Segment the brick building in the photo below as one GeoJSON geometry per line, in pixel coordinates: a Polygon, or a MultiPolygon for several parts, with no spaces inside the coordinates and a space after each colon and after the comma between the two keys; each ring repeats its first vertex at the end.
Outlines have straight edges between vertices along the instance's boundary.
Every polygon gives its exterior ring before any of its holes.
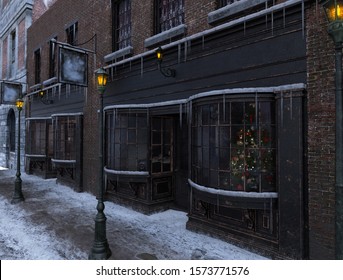
{"type": "MultiPolygon", "coordinates": [[[[12,1],[4,0],[0,2],[0,79],[1,83],[0,106],[0,123],[1,127],[0,134],[0,166],[6,167],[12,169],[17,169],[16,157],[17,153],[17,136],[18,112],[13,103],[17,97],[11,90],[12,86],[19,88],[25,93],[26,89],[26,48],[27,36],[26,32],[31,23],[33,1],[12,1]]],[[[24,151],[25,134],[22,132],[20,143],[24,151]]],[[[24,154],[22,150],[21,155],[21,163],[24,163],[24,154]]],[[[21,120],[22,128],[24,125],[24,115],[21,120]]]]}
{"type": "Polygon", "coordinates": [[[327,34],[321,6],[315,1],[290,0],[286,1],[245,0],[237,1],[180,0],[160,1],[156,0],[89,1],[59,0],[35,20],[28,32],[28,81],[29,87],[27,116],[26,171],[47,177],[55,176],[78,191],[97,192],[98,172],[98,93],[95,86],[94,71],[104,66],[110,76],[104,97],[104,137],[106,198],[132,207],[146,214],[172,207],[188,212],[187,229],[207,232],[231,242],[257,250],[275,258],[314,259],[333,259],[335,247],[334,157],[335,119],[333,43],[327,34]],[[163,60],[157,60],[156,51],[162,48],[163,60]],[[67,67],[69,63],[77,69],[67,67]]]}

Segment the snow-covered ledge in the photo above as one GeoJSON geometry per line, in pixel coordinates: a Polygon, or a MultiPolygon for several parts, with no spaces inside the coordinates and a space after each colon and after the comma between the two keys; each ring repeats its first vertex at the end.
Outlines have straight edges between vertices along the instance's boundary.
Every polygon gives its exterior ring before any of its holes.
{"type": "Polygon", "coordinates": [[[104,168],[105,173],[109,174],[118,175],[135,176],[149,176],[149,172],[143,171],[129,171],[117,170],[109,169],[105,167],[104,168]]]}
{"type": "Polygon", "coordinates": [[[191,187],[196,189],[200,191],[212,194],[225,196],[227,197],[248,198],[264,198],[262,199],[271,198],[278,198],[278,193],[276,192],[264,192],[260,193],[254,192],[231,191],[224,190],[211,188],[200,185],[197,184],[190,179],[188,179],[188,182],[191,187]]]}
{"type": "Polygon", "coordinates": [[[125,58],[125,57],[133,54],[133,47],[131,46],[129,46],[124,48],[109,54],[104,56],[104,60],[106,63],[117,60],[119,58],[125,58]]]}
{"type": "Polygon", "coordinates": [[[55,164],[76,164],[76,160],[65,160],[55,159],[51,159],[52,163],[55,164]]]}
{"type": "Polygon", "coordinates": [[[236,0],[236,2],[227,5],[208,14],[208,24],[212,24],[220,20],[222,20],[237,13],[241,12],[249,8],[257,6],[261,4],[265,3],[267,8],[267,1],[269,0],[236,0]]]}
{"type": "Polygon", "coordinates": [[[44,155],[32,154],[25,154],[25,157],[32,158],[45,158],[48,156],[44,155]]]}
{"type": "Polygon", "coordinates": [[[175,27],[155,35],[151,37],[146,39],[144,42],[144,47],[148,48],[161,43],[162,42],[166,41],[184,34],[186,33],[187,27],[185,24],[181,24],[181,25],[175,27]]]}

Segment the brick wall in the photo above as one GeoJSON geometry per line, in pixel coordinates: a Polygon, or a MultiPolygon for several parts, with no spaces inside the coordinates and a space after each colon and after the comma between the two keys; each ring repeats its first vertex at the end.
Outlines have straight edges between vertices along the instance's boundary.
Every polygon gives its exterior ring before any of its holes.
{"type": "Polygon", "coordinates": [[[35,21],[28,31],[28,81],[29,87],[34,85],[34,51],[39,48],[41,49],[41,57],[42,61],[41,70],[41,81],[49,79],[49,46],[48,41],[57,36],[57,41],[66,42],[66,28],[77,21],[78,23],[78,43],[83,48],[94,51],[96,45],[96,55],[91,52],[88,55],[88,83],[87,96],[85,96],[84,111],[83,163],[84,165],[83,174],[84,190],[95,193],[98,187],[97,179],[98,171],[98,116],[99,102],[98,93],[95,87],[94,70],[104,64],[103,56],[111,52],[111,5],[110,1],[77,0],[66,0],[64,1],[57,1],[43,14],[35,21]]]}
{"type": "Polygon", "coordinates": [[[208,16],[208,13],[215,10],[216,8],[216,2],[218,1],[212,0],[213,1],[203,0],[194,1],[192,0],[185,0],[185,22],[187,26],[188,35],[191,35],[204,30],[210,28],[210,27],[207,20],[208,16]]]}
{"type": "Polygon", "coordinates": [[[137,0],[132,0],[131,4],[132,6],[132,45],[135,53],[140,53],[144,51],[144,40],[149,37],[153,35],[154,13],[153,8],[154,0],[143,1],[137,0]]]}
{"type": "Polygon", "coordinates": [[[18,28],[18,64],[17,69],[19,70],[25,67],[25,62],[26,44],[26,18],[25,18],[19,23],[18,28]]]}
{"type": "Polygon", "coordinates": [[[334,56],[334,46],[333,42],[326,32],[327,25],[321,6],[313,4],[307,16],[307,41],[308,71],[308,168],[309,202],[308,206],[309,210],[309,255],[310,259],[334,259],[334,238],[335,234],[334,230],[335,200],[334,188],[335,184],[335,90],[334,77],[335,73],[334,56]]]}

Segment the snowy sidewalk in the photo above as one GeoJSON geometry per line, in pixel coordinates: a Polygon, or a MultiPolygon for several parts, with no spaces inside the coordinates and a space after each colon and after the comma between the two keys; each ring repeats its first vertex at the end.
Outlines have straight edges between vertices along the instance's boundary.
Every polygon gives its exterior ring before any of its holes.
{"type": "MultiPolygon", "coordinates": [[[[94,220],[96,213],[96,199],[93,195],[86,193],[77,193],[68,187],[56,183],[55,179],[44,180],[35,176],[22,174],[22,186],[25,202],[13,205],[10,203],[14,189],[15,172],[0,168],[0,259],[42,260],[73,259],[87,259],[89,251],[92,247],[94,235],[94,220]]],[[[107,237],[112,253],[111,259],[131,260],[135,259],[154,258],[162,260],[186,260],[197,259],[230,260],[237,259],[252,260],[265,258],[217,239],[211,237],[186,230],[187,215],[183,212],[171,210],[148,216],[110,202],[105,202],[105,214],[107,218],[107,237]]]]}

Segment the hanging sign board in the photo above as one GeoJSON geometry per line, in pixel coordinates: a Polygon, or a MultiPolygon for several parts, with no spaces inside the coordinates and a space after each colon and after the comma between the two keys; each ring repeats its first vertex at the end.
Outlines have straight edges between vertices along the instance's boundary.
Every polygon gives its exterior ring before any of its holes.
{"type": "Polygon", "coordinates": [[[87,53],[78,50],[73,48],[65,47],[59,47],[59,82],[62,83],[71,84],[81,86],[87,86],[88,82],[87,78],[88,76],[88,57],[87,53]]]}
{"type": "Polygon", "coordinates": [[[0,87],[1,92],[0,97],[0,103],[3,104],[7,104],[14,105],[16,104],[16,100],[22,96],[22,85],[19,83],[8,82],[2,81],[0,87]]]}

